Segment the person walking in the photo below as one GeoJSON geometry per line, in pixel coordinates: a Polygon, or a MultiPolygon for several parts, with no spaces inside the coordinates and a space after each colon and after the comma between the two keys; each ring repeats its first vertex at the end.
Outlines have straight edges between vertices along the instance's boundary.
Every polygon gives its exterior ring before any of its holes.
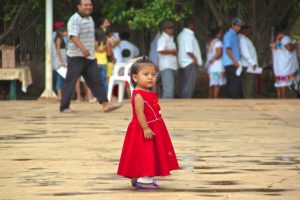
{"type": "Polygon", "coordinates": [[[158,62],[159,72],[162,83],[162,98],[174,98],[175,88],[175,74],[178,68],[177,61],[177,49],[174,40],[173,36],[174,34],[174,27],[172,22],[170,21],[165,21],[162,25],[162,33],[157,42],[158,62]]]}
{"type": "Polygon", "coordinates": [[[95,31],[94,22],[91,16],[92,11],[93,7],[91,0],[77,0],[77,6],[78,12],[72,15],[68,22],[68,35],[70,39],[70,43],[67,49],[68,63],[68,69],[64,85],[62,89],[62,96],[60,104],[60,112],[73,112],[70,108],[71,99],[73,94],[75,85],[77,80],[80,76],[82,74],[87,84],[91,89],[94,95],[98,100],[102,104],[104,112],[109,112],[116,109],[120,107],[120,105],[114,105],[108,102],[107,96],[105,92],[101,83],[101,79],[99,75],[99,71],[95,57],[95,31]]]}
{"type": "Polygon", "coordinates": [[[191,18],[186,18],[184,21],[184,27],[178,36],[177,41],[178,39],[178,58],[179,68],[180,84],[181,98],[192,98],[195,89],[197,76],[197,66],[202,65],[202,61],[201,52],[198,42],[194,34],[195,26],[195,20],[191,18]]]}
{"type": "Polygon", "coordinates": [[[233,18],[231,21],[231,26],[227,32],[225,34],[223,40],[223,53],[222,58],[225,69],[227,81],[227,87],[228,97],[231,98],[242,98],[242,84],[240,75],[237,70],[240,67],[242,67],[240,63],[240,51],[238,33],[243,25],[246,24],[239,18],[233,18]]]}
{"type": "Polygon", "coordinates": [[[117,174],[131,179],[132,186],[139,189],[158,189],[159,185],[154,181],[154,177],[161,176],[169,176],[171,170],[180,169],[177,160],[169,134],[161,115],[157,94],[150,90],[155,86],[157,69],[153,62],[145,58],[143,58],[136,61],[131,68],[131,82],[135,89],[134,89],[132,97],[132,110],[133,116],[127,130],[121,155],[117,174]]]}

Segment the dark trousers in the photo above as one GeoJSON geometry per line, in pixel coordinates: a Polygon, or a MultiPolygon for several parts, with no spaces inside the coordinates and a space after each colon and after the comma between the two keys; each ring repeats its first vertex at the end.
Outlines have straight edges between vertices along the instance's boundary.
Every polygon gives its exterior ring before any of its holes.
{"type": "Polygon", "coordinates": [[[192,98],[195,90],[197,75],[197,65],[193,63],[184,68],[180,68],[180,88],[181,98],[192,98]]]}
{"type": "Polygon", "coordinates": [[[246,73],[247,69],[246,67],[243,67],[243,71],[241,75],[242,82],[242,86],[243,96],[245,98],[254,98],[255,94],[255,74],[246,73]]]}
{"type": "Polygon", "coordinates": [[[236,75],[236,70],[237,68],[233,65],[228,65],[230,66],[225,66],[226,75],[227,81],[227,86],[226,84],[228,98],[238,99],[243,97],[242,92],[242,84],[241,77],[236,75]]]}
{"type": "Polygon", "coordinates": [[[98,100],[100,103],[104,102],[108,102],[106,93],[101,82],[101,78],[99,74],[99,69],[97,66],[96,59],[92,60],[82,57],[68,57],[68,65],[67,67],[68,69],[65,81],[62,90],[62,96],[60,104],[60,111],[62,111],[68,108],[69,108],[74,91],[77,79],[82,75],[84,78],[86,83],[91,90],[93,94],[98,100]]]}

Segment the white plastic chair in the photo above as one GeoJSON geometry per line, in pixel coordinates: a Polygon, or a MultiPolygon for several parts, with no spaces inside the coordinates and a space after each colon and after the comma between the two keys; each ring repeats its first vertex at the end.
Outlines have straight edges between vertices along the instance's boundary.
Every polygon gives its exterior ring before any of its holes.
{"type": "Polygon", "coordinates": [[[130,69],[132,65],[138,58],[135,58],[130,60],[126,63],[117,63],[114,65],[113,74],[110,78],[109,80],[107,97],[109,102],[111,102],[112,98],[113,86],[117,84],[118,84],[118,103],[120,103],[122,102],[124,98],[125,86],[125,82],[128,82],[129,86],[130,84],[130,89],[131,95],[134,88],[132,86],[130,80],[130,69]],[[120,73],[122,71],[125,73],[120,73]]]}

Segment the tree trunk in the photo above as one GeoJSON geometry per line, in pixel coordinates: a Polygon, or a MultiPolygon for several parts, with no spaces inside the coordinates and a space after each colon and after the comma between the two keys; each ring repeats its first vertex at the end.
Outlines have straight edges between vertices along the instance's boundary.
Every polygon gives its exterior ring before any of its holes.
{"type": "Polygon", "coordinates": [[[23,10],[25,6],[25,2],[23,0],[17,11],[12,21],[6,31],[0,35],[0,42],[2,41],[12,33],[10,32],[13,32],[15,28],[15,26],[19,18],[20,17],[23,10]]]}

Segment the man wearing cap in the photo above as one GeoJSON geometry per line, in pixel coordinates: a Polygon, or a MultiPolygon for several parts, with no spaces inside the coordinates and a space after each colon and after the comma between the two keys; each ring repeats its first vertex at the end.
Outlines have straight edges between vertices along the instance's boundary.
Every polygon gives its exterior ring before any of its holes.
{"type": "Polygon", "coordinates": [[[227,87],[228,97],[231,98],[242,98],[242,86],[241,77],[236,74],[236,71],[240,65],[240,51],[238,33],[243,25],[244,25],[244,22],[239,18],[233,18],[231,22],[231,26],[229,29],[225,34],[223,40],[224,45],[223,48],[223,54],[222,58],[224,66],[226,72],[227,82],[227,87]]]}
{"type": "Polygon", "coordinates": [[[173,36],[174,34],[174,30],[173,23],[170,21],[165,21],[162,25],[162,33],[158,39],[157,43],[158,61],[159,72],[162,82],[162,98],[174,98],[175,84],[175,73],[178,67],[177,66],[177,56],[176,58],[177,52],[176,47],[173,36]]]}
{"type": "Polygon", "coordinates": [[[94,22],[91,16],[92,10],[93,8],[91,0],[77,0],[77,6],[78,12],[72,15],[68,22],[68,34],[70,41],[67,51],[68,61],[68,69],[64,85],[62,89],[62,96],[60,104],[60,112],[65,113],[72,112],[69,107],[70,107],[71,99],[74,91],[75,85],[77,80],[80,76],[82,74],[87,84],[92,91],[94,96],[98,99],[99,103],[102,103],[103,109],[104,112],[108,112],[116,109],[120,107],[120,105],[115,105],[108,103],[108,101],[106,93],[101,82],[95,56],[95,31],[94,22]]]}
{"type": "Polygon", "coordinates": [[[203,64],[201,55],[201,51],[197,40],[194,33],[195,27],[195,20],[192,18],[186,18],[184,21],[184,28],[178,36],[178,58],[180,74],[180,89],[182,98],[192,98],[195,89],[197,76],[197,66],[203,64]]]}

